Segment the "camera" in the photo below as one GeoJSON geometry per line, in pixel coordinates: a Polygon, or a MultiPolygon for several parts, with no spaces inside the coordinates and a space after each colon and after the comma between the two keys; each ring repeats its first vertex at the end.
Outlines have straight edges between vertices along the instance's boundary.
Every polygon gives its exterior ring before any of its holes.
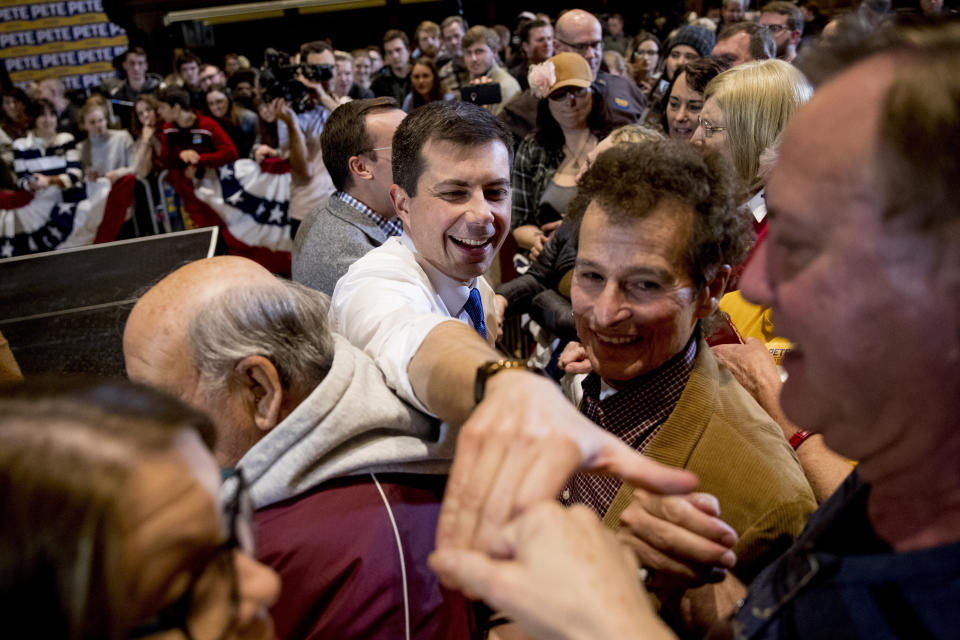
{"type": "Polygon", "coordinates": [[[283,98],[296,113],[303,113],[314,108],[315,103],[310,91],[298,78],[300,74],[310,82],[322,82],[330,80],[333,76],[333,65],[291,64],[291,56],[284,52],[269,48],[264,52],[265,67],[259,76],[263,102],[270,102],[277,98],[283,98]]]}

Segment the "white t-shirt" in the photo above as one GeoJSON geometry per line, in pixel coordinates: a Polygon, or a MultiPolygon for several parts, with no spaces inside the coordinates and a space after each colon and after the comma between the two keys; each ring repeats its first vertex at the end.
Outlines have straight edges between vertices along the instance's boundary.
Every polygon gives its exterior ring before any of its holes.
{"type": "Polygon", "coordinates": [[[472,327],[473,323],[463,308],[473,287],[479,290],[488,329],[488,342],[493,343],[496,324],[493,289],[482,277],[463,283],[446,276],[418,257],[411,240],[405,236],[391,238],[355,262],[338,282],[332,295],[329,313],[332,330],[342,335],[373,358],[382,371],[389,386],[402,398],[425,413],[430,413],[414,393],[407,372],[410,361],[430,332],[440,323],[456,318],[472,327]]]}

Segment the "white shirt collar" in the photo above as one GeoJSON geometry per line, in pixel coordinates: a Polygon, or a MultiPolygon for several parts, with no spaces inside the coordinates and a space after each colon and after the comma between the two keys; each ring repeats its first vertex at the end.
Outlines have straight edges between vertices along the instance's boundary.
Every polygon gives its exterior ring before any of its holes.
{"type": "Polygon", "coordinates": [[[766,207],[763,188],[755,196],[748,201],[747,206],[750,211],[758,223],[763,221],[766,215],[766,207]]]}
{"type": "Polygon", "coordinates": [[[478,277],[476,277],[465,283],[451,277],[443,273],[426,260],[420,257],[414,244],[409,235],[405,234],[398,240],[415,255],[417,262],[424,271],[437,294],[442,300],[450,315],[455,317],[460,314],[469,296],[471,289],[477,286],[478,277]]]}

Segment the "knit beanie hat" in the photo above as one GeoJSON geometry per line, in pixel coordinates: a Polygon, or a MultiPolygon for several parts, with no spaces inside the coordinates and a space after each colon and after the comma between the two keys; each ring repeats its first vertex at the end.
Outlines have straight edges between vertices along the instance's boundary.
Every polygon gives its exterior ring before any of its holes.
{"type": "Polygon", "coordinates": [[[716,42],[716,37],[714,33],[705,28],[691,25],[686,25],[679,28],[673,36],[669,40],[666,48],[665,55],[669,55],[670,51],[678,45],[687,45],[694,49],[703,57],[710,54],[716,42]]]}

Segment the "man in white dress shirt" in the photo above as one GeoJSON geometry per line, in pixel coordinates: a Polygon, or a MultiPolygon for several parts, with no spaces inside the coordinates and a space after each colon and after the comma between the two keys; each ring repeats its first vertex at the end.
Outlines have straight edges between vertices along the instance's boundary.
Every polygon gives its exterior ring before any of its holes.
{"type": "Polygon", "coordinates": [[[401,123],[393,139],[393,158],[402,163],[395,167],[390,195],[404,229],[403,237],[390,239],[353,265],[335,288],[331,308],[335,329],[374,357],[398,394],[420,408],[429,411],[411,387],[406,370],[419,344],[439,324],[455,317],[473,328],[484,341],[493,346],[496,330],[494,293],[482,275],[490,266],[510,228],[511,137],[500,121],[480,115],[483,110],[452,103],[438,103],[417,111],[401,123]]]}
{"type": "Polygon", "coordinates": [[[492,348],[496,327],[493,292],[483,278],[510,228],[512,141],[506,126],[482,108],[463,102],[434,102],[417,109],[402,122],[393,137],[391,198],[405,229],[402,238],[393,237],[352,264],[334,289],[330,310],[332,328],[368,353],[379,365],[390,388],[414,406],[453,425],[462,425],[438,531],[437,546],[483,547],[510,515],[535,500],[558,495],[564,477],[579,467],[610,472],[656,491],[689,491],[694,485],[692,474],[663,467],[643,457],[578,414],[552,381],[526,370],[521,363],[504,359],[492,348]]]}

